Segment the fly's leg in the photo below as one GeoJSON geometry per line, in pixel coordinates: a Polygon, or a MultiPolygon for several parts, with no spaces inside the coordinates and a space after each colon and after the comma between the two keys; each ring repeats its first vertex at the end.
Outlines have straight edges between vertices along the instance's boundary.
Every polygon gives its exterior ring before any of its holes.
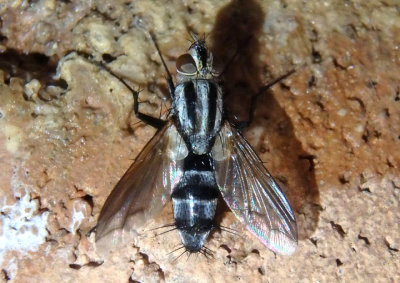
{"type": "Polygon", "coordinates": [[[162,63],[166,71],[167,75],[167,81],[171,98],[174,96],[175,88],[172,77],[170,73],[164,60],[158,45],[156,39],[155,35],[151,32],[150,31],[150,36],[160,57],[162,63]]]}
{"type": "Polygon", "coordinates": [[[143,113],[139,112],[139,91],[134,90],[134,89],[108,67],[102,63],[97,61],[93,60],[90,55],[83,52],[73,51],[71,54],[75,53],[80,56],[88,60],[90,63],[95,65],[101,69],[107,72],[111,75],[121,83],[132,93],[134,100],[134,104],[133,109],[135,116],[143,122],[157,129],[161,129],[167,122],[159,118],[156,118],[143,113]]]}
{"type": "Polygon", "coordinates": [[[245,128],[249,126],[253,121],[254,119],[254,115],[257,104],[257,102],[260,96],[271,87],[285,79],[291,75],[296,71],[292,70],[287,73],[273,80],[266,85],[261,88],[252,98],[251,100],[249,114],[248,118],[249,117],[247,121],[242,121],[234,122],[233,124],[236,128],[240,130],[245,128]]]}
{"type": "Polygon", "coordinates": [[[100,63],[100,67],[107,71],[109,73],[123,84],[133,95],[134,100],[134,104],[133,109],[135,116],[143,122],[157,129],[161,129],[167,122],[159,118],[156,118],[146,114],[139,112],[139,91],[135,90],[122,79],[111,70],[107,67],[100,63]]]}
{"type": "Polygon", "coordinates": [[[163,119],[153,117],[149,115],[145,114],[139,112],[139,102],[138,100],[139,96],[139,92],[131,89],[134,99],[134,105],[133,109],[136,117],[145,123],[155,128],[160,129],[166,124],[166,121],[162,120],[163,119]]]}
{"type": "MultiPolygon", "coordinates": [[[[133,94],[134,102],[133,110],[136,117],[145,123],[149,125],[158,129],[160,129],[167,123],[164,120],[150,116],[146,114],[139,112],[139,92],[133,89],[122,79],[112,71],[108,68],[102,64],[100,64],[100,68],[101,67],[107,71],[113,76],[117,79],[133,94]]],[[[163,58],[154,34],[150,31],[150,36],[160,57],[162,63],[166,71],[167,75],[167,81],[171,98],[174,96],[175,88],[172,77],[169,71],[163,58]]]]}

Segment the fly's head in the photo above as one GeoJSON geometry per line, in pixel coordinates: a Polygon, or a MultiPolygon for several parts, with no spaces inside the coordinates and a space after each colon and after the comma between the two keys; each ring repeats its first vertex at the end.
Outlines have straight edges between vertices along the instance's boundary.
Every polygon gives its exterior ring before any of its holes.
{"type": "Polygon", "coordinates": [[[216,73],[213,67],[213,57],[212,53],[208,49],[204,39],[198,39],[197,35],[192,34],[194,41],[188,50],[188,52],[182,55],[178,58],[176,62],[177,72],[177,76],[178,82],[183,82],[187,80],[198,79],[210,79],[214,78],[216,73]]]}

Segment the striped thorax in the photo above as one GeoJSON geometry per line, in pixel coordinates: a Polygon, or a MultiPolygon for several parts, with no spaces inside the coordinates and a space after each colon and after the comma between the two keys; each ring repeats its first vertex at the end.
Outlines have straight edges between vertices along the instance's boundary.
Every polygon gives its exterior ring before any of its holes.
{"type": "Polygon", "coordinates": [[[214,76],[215,72],[212,65],[213,61],[212,55],[207,49],[203,40],[196,40],[191,46],[186,54],[179,57],[177,61],[177,77],[178,85],[176,86],[173,98],[172,113],[179,131],[189,150],[195,154],[206,154],[210,151],[214,143],[215,137],[221,128],[223,103],[222,98],[222,91],[214,76]]]}

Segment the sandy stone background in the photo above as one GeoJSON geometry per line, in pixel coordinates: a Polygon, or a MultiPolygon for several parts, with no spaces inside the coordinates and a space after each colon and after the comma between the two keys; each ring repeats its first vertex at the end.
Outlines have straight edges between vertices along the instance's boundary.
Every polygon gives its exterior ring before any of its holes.
{"type": "Polygon", "coordinates": [[[3,0],[0,4],[0,259],[2,282],[234,282],[400,282],[400,23],[400,4],[397,0],[374,1],[133,1],[7,1],[3,0]],[[144,234],[117,248],[110,243],[105,253],[95,245],[94,234],[87,234],[95,224],[106,197],[155,131],[132,116],[133,96],[120,82],[94,62],[102,62],[134,88],[140,90],[140,110],[151,115],[165,117],[169,104],[165,73],[147,30],[153,30],[170,70],[174,74],[175,59],[190,46],[189,30],[205,36],[218,64],[222,66],[238,53],[224,76],[224,85],[230,118],[247,119],[250,97],[269,81],[294,69],[295,73],[265,93],[258,101],[254,122],[244,133],[272,174],[286,186],[285,192],[296,214],[299,232],[298,251],[291,257],[276,255],[246,231],[226,207],[221,207],[218,216],[221,224],[236,230],[241,236],[215,230],[206,246],[215,252],[213,258],[185,255],[174,261],[180,253],[170,253],[181,243],[176,230],[158,236],[163,230],[150,230],[173,221],[171,206],[166,207],[159,217],[146,225],[144,234]]]}

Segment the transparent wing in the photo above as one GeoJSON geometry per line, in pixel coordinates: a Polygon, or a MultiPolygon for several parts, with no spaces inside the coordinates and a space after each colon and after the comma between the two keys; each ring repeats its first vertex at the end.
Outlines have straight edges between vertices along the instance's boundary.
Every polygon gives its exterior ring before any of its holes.
{"type": "Polygon", "coordinates": [[[295,217],[289,204],[278,185],[264,166],[260,159],[249,144],[242,135],[227,123],[225,123],[216,139],[212,154],[215,161],[216,179],[223,198],[238,219],[246,224],[248,230],[261,240],[266,246],[275,252],[288,255],[293,253],[297,246],[297,227],[295,217]]]}
{"type": "Polygon", "coordinates": [[[107,199],[100,214],[96,228],[96,241],[115,230],[120,229],[126,230],[131,229],[135,230],[145,223],[149,219],[155,217],[162,209],[169,200],[174,187],[179,180],[182,174],[183,159],[187,154],[187,149],[173,124],[169,123],[153,137],[138,156],[135,161],[119,181],[107,199]]]}

